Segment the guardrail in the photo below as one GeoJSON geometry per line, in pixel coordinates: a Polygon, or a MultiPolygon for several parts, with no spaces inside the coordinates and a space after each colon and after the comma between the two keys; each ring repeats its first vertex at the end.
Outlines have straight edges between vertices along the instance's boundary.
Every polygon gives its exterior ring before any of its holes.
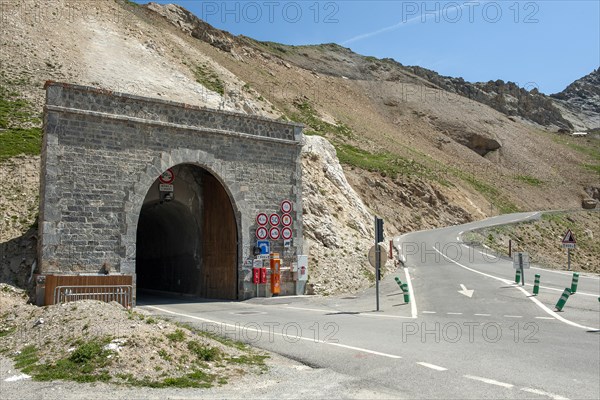
{"type": "Polygon", "coordinates": [[[132,308],[132,299],[133,287],[130,285],[103,285],[81,286],[72,286],[57,286],[54,290],[54,304],[64,303],[81,300],[97,300],[107,302],[116,301],[126,308],[132,308]]]}

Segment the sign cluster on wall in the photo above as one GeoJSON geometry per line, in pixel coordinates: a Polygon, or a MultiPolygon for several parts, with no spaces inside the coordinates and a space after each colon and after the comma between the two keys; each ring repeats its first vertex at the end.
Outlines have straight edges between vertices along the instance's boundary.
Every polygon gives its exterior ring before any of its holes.
{"type": "Polygon", "coordinates": [[[267,239],[267,237],[275,241],[282,239],[285,241],[291,241],[293,234],[291,227],[293,220],[290,213],[293,211],[293,204],[288,200],[284,200],[281,204],[280,208],[281,212],[281,216],[277,213],[272,213],[268,215],[265,213],[259,213],[256,218],[256,222],[258,226],[256,233],[256,238],[260,241],[267,239]]]}

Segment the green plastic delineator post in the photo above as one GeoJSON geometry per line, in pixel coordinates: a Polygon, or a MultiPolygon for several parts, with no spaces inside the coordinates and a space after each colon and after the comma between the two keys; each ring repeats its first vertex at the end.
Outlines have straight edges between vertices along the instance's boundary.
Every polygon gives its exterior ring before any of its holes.
{"type": "Polygon", "coordinates": [[[520,269],[518,269],[516,270],[515,283],[520,283],[521,275],[520,269]]]}
{"type": "Polygon", "coordinates": [[[399,287],[402,288],[402,282],[399,277],[395,277],[395,280],[399,287]]]}
{"type": "Polygon", "coordinates": [[[571,294],[575,294],[577,289],[579,276],[579,273],[573,273],[573,276],[571,286],[571,294]]]}
{"type": "Polygon", "coordinates": [[[533,290],[533,294],[536,295],[539,293],[539,289],[540,279],[541,275],[536,273],[535,278],[533,290]]]}
{"type": "Polygon", "coordinates": [[[403,291],[404,299],[405,303],[409,303],[410,301],[410,296],[408,287],[409,286],[405,283],[401,285],[401,287],[403,291]]]}
{"type": "Polygon", "coordinates": [[[569,288],[565,288],[561,296],[556,305],[557,312],[558,311],[562,311],[562,309],[566,303],[571,293],[570,289],[569,288]]]}

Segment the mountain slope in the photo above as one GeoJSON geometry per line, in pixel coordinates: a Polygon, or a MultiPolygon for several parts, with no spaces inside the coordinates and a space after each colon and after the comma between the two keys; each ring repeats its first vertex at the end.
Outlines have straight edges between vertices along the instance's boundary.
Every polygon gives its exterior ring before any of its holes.
{"type": "Polygon", "coordinates": [[[565,117],[571,121],[575,128],[581,131],[593,130],[600,131],[600,68],[568,85],[566,89],[561,92],[551,95],[558,107],[562,110],[565,117]]]}
{"type": "MultiPolygon", "coordinates": [[[[416,68],[404,67],[394,61],[361,56],[337,45],[297,46],[263,43],[215,29],[179,6],[150,4],[146,7],[119,0],[106,0],[90,3],[20,0],[5,5],[14,8],[2,29],[0,93],[10,116],[0,128],[0,144],[12,150],[2,160],[20,153],[35,155],[39,150],[39,126],[46,80],[63,81],[277,118],[290,119],[307,124],[306,134],[322,136],[333,144],[348,181],[368,210],[385,218],[387,235],[459,223],[517,209],[580,208],[582,198],[598,192],[599,140],[558,136],[527,120],[525,114],[513,117],[461,93],[458,88],[446,87],[416,68]],[[42,18],[34,24],[18,11],[36,4],[47,11],[58,5],[70,8],[72,17],[57,29],[55,18],[42,18]],[[16,111],[27,114],[27,118],[15,118],[16,111]]],[[[322,231],[307,218],[306,236],[316,243],[310,250],[320,269],[310,280],[323,290],[356,289],[370,282],[360,271],[367,269],[363,254],[372,232],[348,227],[349,219],[368,218],[363,211],[356,215],[356,202],[345,203],[338,198],[349,190],[340,179],[335,179],[323,169],[332,163],[310,162],[313,152],[319,161],[331,156],[328,145],[317,139],[318,149],[305,151],[304,176],[324,181],[323,191],[307,184],[305,196],[317,222],[328,225],[330,231],[339,232],[338,238],[322,231]],[[349,287],[326,287],[324,269],[338,263],[340,256],[353,265],[347,275],[357,276],[349,287]]],[[[15,197],[8,199],[10,212],[0,222],[0,250],[11,253],[1,261],[4,267],[9,261],[28,273],[32,261],[21,263],[18,238],[32,222],[36,207],[15,197]]],[[[2,165],[32,165],[36,158],[11,158],[2,165]]],[[[561,122],[557,116],[549,126],[555,130],[561,122]]],[[[39,176],[27,181],[35,185],[39,176]]]]}

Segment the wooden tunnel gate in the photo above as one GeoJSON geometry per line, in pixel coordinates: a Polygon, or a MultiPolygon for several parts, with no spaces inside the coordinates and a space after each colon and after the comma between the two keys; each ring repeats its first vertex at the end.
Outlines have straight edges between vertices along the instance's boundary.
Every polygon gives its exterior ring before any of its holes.
{"type": "Polygon", "coordinates": [[[133,293],[133,280],[131,275],[112,275],[108,276],[100,275],[46,275],[45,282],[44,304],[49,305],[81,300],[96,300],[108,302],[115,301],[119,303],[124,307],[128,308],[132,307],[133,293]]]}

